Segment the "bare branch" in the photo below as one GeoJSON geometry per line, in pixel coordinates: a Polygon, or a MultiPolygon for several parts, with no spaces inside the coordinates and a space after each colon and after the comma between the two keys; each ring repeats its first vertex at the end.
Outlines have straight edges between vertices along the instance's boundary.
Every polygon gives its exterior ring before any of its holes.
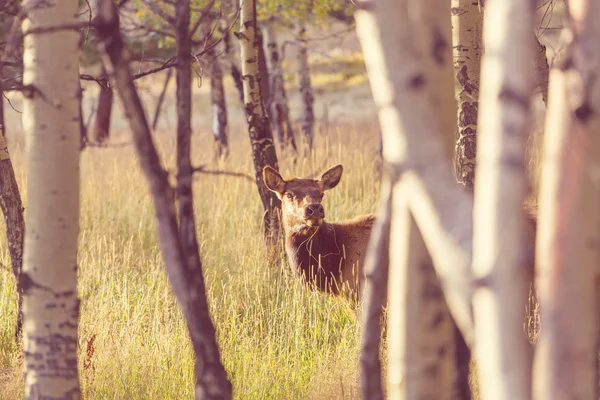
{"type": "MultiPolygon", "coordinates": [[[[192,27],[190,31],[190,36],[193,36],[207,16],[211,15],[208,11],[211,9],[215,2],[215,0],[211,0],[205,7],[198,11],[199,15],[200,14],[197,20],[192,26],[192,27]]],[[[220,10],[216,19],[218,20],[221,16],[220,10]]],[[[211,35],[212,37],[212,33],[211,31],[211,35]]],[[[214,28],[213,31],[214,33],[214,28]]]]}
{"type": "Polygon", "coordinates": [[[40,34],[60,31],[63,30],[80,30],[86,28],[90,26],[88,21],[79,21],[75,22],[58,25],[52,26],[35,27],[27,30],[28,31],[23,32],[23,37],[31,34],[40,34]]]}
{"type": "Polygon", "coordinates": [[[141,0],[151,11],[160,17],[166,22],[170,25],[174,25],[175,21],[174,17],[168,14],[163,10],[152,0],[141,0]]]}

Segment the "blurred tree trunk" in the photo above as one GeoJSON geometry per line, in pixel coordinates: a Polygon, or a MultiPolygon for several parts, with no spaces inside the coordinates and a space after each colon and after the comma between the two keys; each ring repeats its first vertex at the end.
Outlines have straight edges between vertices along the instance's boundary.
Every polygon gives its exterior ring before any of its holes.
{"type": "Polygon", "coordinates": [[[479,93],[480,67],[482,54],[482,36],[483,14],[479,9],[478,1],[470,0],[452,0],[452,15],[455,80],[455,94],[458,101],[458,135],[456,139],[456,148],[455,167],[457,180],[471,190],[473,190],[475,171],[477,132],[477,124],[479,93]]]}
{"type": "Polygon", "coordinates": [[[314,134],[314,124],[315,120],[314,113],[314,94],[311,81],[310,71],[310,67],[308,59],[308,52],[306,38],[306,28],[303,21],[299,21],[297,28],[297,35],[299,43],[297,58],[298,85],[303,105],[300,119],[302,132],[308,145],[309,150],[312,149],[314,134]]]}
{"type": "MultiPolygon", "coordinates": [[[[229,154],[228,139],[228,119],[223,80],[223,75],[219,56],[214,47],[206,54],[210,61],[209,69],[210,79],[210,90],[212,118],[212,128],[216,154],[218,158],[225,157],[229,154]]],[[[205,22],[206,27],[211,25],[205,22]]]]}
{"type": "Polygon", "coordinates": [[[476,356],[481,397],[488,399],[528,399],[531,395],[531,349],[523,329],[524,313],[527,302],[529,280],[523,274],[527,244],[523,208],[528,186],[525,162],[526,144],[532,119],[531,98],[534,85],[533,62],[534,58],[532,34],[534,3],[520,0],[486,0],[483,38],[486,52],[482,60],[477,150],[474,212],[473,273],[478,282],[473,296],[476,342],[476,356]]]}
{"type": "Polygon", "coordinates": [[[600,4],[585,0],[571,0],[567,10],[568,28],[563,37],[566,48],[563,59],[554,65],[550,73],[548,110],[546,114],[542,170],[540,186],[536,262],[536,283],[541,305],[541,319],[543,326],[536,347],[534,370],[534,398],[539,400],[578,399],[598,399],[598,266],[600,262],[597,244],[600,240],[600,189],[597,171],[600,164],[600,82],[600,51],[597,40],[600,33],[600,4]]]}
{"type": "MultiPolygon", "coordinates": [[[[442,63],[449,69],[450,54],[436,56],[429,39],[419,40],[425,29],[422,25],[424,18],[436,23],[429,28],[446,38],[446,49],[435,46],[441,53],[450,52],[449,27],[443,20],[443,7],[436,10],[422,10],[416,19],[409,19],[408,0],[380,0],[358,3],[358,7],[376,12],[358,10],[355,14],[358,36],[363,50],[372,92],[379,111],[383,137],[383,156],[390,168],[392,192],[389,259],[389,296],[389,348],[388,395],[390,399],[427,398],[451,398],[455,380],[454,355],[454,327],[452,316],[456,318],[470,343],[473,331],[470,304],[470,217],[472,200],[457,186],[451,172],[451,141],[443,138],[443,112],[451,117],[452,96],[439,97],[435,107],[435,98],[432,74],[444,74],[442,63]]],[[[363,399],[383,399],[378,370],[376,323],[384,294],[381,281],[386,267],[386,254],[380,250],[378,268],[373,268],[373,254],[385,239],[385,219],[387,214],[383,208],[375,231],[368,254],[365,289],[364,334],[362,362],[363,399]]],[[[451,94],[450,79],[439,78],[438,84],[446,85],[451,94]]],[[[382,202],[389,198],[384,180],[382,202]]]]}
{"type": "MultiPolygon", "coordinates": [[[[451,6],[450,2],[440,3],[435,0],[422,0],[415,3],[417,12],[415,26],[419,31],[418,37],[422,40],[426,56],[423,60],[428,64],[429,72],[428,76],[433,90],[429,90],[430,106],[433,114],[437,116],[438,128],[441,133],[446,153],[453,161],[455,156],[456,131],[457,123],[457,103],[454,92],[455,86],[453,65],[451,6]]],[[[467,400],[471,398],[471,391],[469,383],[471,352],[457,326],[449,316],[449,311],[443,298],[438,298],[439,306],[430,310],[436,312],[440,310],[449,318],[452,329],[451,333],[443,330],[439,332],[447,336],[436,338],[440,343],[444,343],[448,348],[454,350],[443,361],[449,364],[453,361],[455,365],[445,365],[445,368],[451,368],[455,370],[452,394],[453,399],[467,400]],[[454,360],[449,357],[455,356],[454,360]]],[[[435,274],[424,277],[437,286],[435,274]]]]}
{"type": "Polygon", "coordinates": [[[25,1],[22,6],[29,11],[22,23],[24,38],[24,66],[23,85],[29,89],[24,97],[22,119],[27,141],[28,185],[28,196],[23,264],[21,283],[23,291],[23,328],[25,363],[25,398],[30,399],[79,399],[81,395],[77,366],[78,322],[80,301],[77,294],[77,254],[78,250],[80,174],[79,166],[80,134],[80,90],[78,64],[79,33],[70,29],[43,32],[47,28],[73,23],[78,10],[78,1],[45,2],[25,1]],[[35,28],[39,33],[26,33],[35,28]]]}
{"type": "Polygon", "coordinates": [[[107,78],[107,74],[104,68],[102,66],[102,71],[101,78],[107,79],[106,87],[101,87],[98,99],[98,104],[92,137],[96,143],[101,144],[105,143],[109,139],[110,127],[110,123],[113,99],[113,91],[111,86],[110,88],[110,83],[107,78]]]}
{"type": "Polygon", "coordinates": [[[265,210],[264,219],[265,238],[271,250],[276,250],[280,229],[279,215],[278,211],[281,207],[281,202],[273,193],[267,189],[262,179],[262,169],[268,165],[278,170],[278,161],[274,144],[271,125],[265,111],[261,90],[262,82],[259,69],[259,52],[260,45],[256,31],[256,0],[240,0],[241,13],[240,18],[240,31],[236,34],[240,41],[242,72],[244,88],[244,99],[250,139],[258,189],[265,210]]]}
{"type": "MultiPolygon", "coordinates": [[[[216,339],[216,332],[210,316],[206,295],[206,290],[198,248],[189,229],[196,230],[192,219],[187,217],[194,212],[188,205],[179,203],[182,215],[188,222],[178,227],[175,206],[175,196],[169,182],[167,172],[163,169],[154,145],[147,120],[129,70],[130,54],[126,48],[120,35],[118,10],[112,0],[100,0],[96,14],[95,25],[101,42],[100,51],[107,69],[111,75],[128,119],[141,168],[148,180],[154,203],[158,226],[159,243],[171,285],[180,306],[187,325],[196,360],[195,373],[196,382],[195,391],[195,399],[232,399],[232,387],[222,364],[216,339]],[[180,231],[188,228],[187,232],[180,231]]],[[[189,34],[189,0],[183,0],[176,5],[176,35],[189,34]]]]}
{"type": "Polygon", "coordinates": [[[18,305],[17,324],[15,334],[17,341],[22,329],[22,288],[20,282],[20,276],[22,268],[23,256],[24,225],[23,206],[19,190],[6,141],[6,129],[4,117],[4,100],[2,91],[0,89],[0,206],[5,220],[8,248],[13,271],[16,281],[18,301],[18,305]]]}
{"type": "Polygon", "coordinates": [[[231,32],[229,29],[234,20],[231,17],[232,13],[236,18],[238,9],[233,0],[226,0],[222,2],[223,7],[229,18],[220,18],[218,28],[223,38],[224,48],[224,54],[229,66],[231,76],[238,91],[241,104],[244,105],[244,95],[241,71],[237,64],[240,58],[236,57],[234,49],[231,42],[231,32]]]}
{"type": "Polygon", "coordinates": [[[267,63],[270,80],[271,98],[269,102],[271,109],[271,115],[273,119],[273,124],[277,137],[281,144],[282,148],[291,147],[295,152],[297,149],[290,120],[287,97],[285,89],[278,45],[275,28],[273,21],[267,21],[265,25],[265,36],[267,63]]]}

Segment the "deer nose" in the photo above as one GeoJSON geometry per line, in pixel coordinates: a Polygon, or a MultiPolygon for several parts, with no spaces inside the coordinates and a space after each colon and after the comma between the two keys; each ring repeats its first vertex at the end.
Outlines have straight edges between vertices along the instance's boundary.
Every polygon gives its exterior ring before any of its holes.
{"type": "Polygon", "coordinates": [[[320,204],[309,204],[305,209],[305,218],[324,218],[324,209],[322,205],[320,204]]]}

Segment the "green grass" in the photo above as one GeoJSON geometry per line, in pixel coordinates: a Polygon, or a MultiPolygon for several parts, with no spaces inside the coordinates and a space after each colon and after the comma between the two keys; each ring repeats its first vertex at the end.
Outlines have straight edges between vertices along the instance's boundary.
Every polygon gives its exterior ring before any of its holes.
{"type": "MultiPolygon", "coordinates": [[[[319,399],[358,398],[358,335],[356,310],[344,301],[307,290],[282,272],[284,265],[266,265],[260,224],[262,211],[255,184],[235,177],[199,175],[194,186],[199,239],[212,316],[217,328],[222,357],[233,384],[236,399],[319,399]]],[[[193,356],[185,324],[170,288],[156,240],[153,204],[132,147],[113,149],[87,149],[82,156],[79,273],[79,294],[82,299],[79,336],[79,359],[82,390],[86,399],[193,399],[193,356]]],[[[280,155],[282,175],[315,175],[331,165],[342,163],[346,168],[340,185],[326,196],[325,205],[330,221],[375,211],[378,200],[378,183],[375,178],[377,129],[366,125],[337,127],[326,137],[317,137],[314,155],[294,161],[289,155],[280,155]]],[[[16,308],[15,284],[12,276],[5,237],[2,233],[0,243],[0,285],[0,399],[23,399],[22,350],[13,343],[16,308]]],[[[232,129],[232,154],[229,160],[212,166],[227,170],[254,173],[245,128],[232,129]]],[[[193,138],[194,164],[211,164],[213,157],[211,132],[202,131],[193,138]]],[[[12,141],[11,149],[22,193],[26,199],[24,149],[12,141]]],[[[161,131],[160,149],[170,169],[174,164],[174,142],[161,131]]],[[[123,133],[116,141],[129,140],[123,133]]]]}

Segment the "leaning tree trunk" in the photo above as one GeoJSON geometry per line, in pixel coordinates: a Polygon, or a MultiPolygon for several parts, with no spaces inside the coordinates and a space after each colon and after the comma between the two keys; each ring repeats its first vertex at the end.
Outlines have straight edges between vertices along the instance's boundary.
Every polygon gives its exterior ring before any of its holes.
{"type": "MultiPolygon", "coordinates": [[[[195,374],[196,376],[195,399],[232,399],[232,388],[220,358],[215,329],[210,317],[200,259],[196,245],[191,241],[189,232],[184,233],[187,242],[183,241],[177,222],[173,190],[170,185],[167,174],[162,165],[154,145],[147,120],[129,69],[130,53],[125,47],[120,35],[118,10],[112,0],[100,0],[96,16],[95,25],[102,44],[100,48],[105,65],[113,80],[128,119],[141,168],[147,178],[153,199],[156,213],[159,242],[169,279],[187,325],[196,360],[195,374]],[[193,248],[197,255],[191,254],[193,248]]],[[[189,1],[178,3],[177,27],[178,35],[182,34],[179,30],[189,26],[181,22],[187,18],[180,8],[184,7],[189,11],[189,1]]],[[[193,229],[192,224],[182,225],[182,229],[193,229]]],[[[181,211],[190,213],[194,209],[181,211]]]]}
{"type": "Polygon", "coordinates": [[[6,141],[6,130],[4,116],[4,102],[2,90],[0,93],[0,208],[4,216],[7,233],[8,248],[13,271],[16,281],[18,301],[17,320],[17,324],[14,338],[18,338],[22,330],[22,288],[20,282],[20,276],[22,268],[23,256],[24,224],[22,199],[20,195],[19,190],[6,141]]]}
{"type": "MultiPolygon", "coordinates": [[[[390,168],[393,198],[390,232],[390,244],[395,243],[389,250],[389,287],[395,290],[390,291],[388,395],[391,399],[414,398],[450,398],[455,374],[452,361],[454,344],[452,321],[442,295],[442,290],[452,313],[470,344],[473,330],[470,303],[470,280],[471,200],[455,183],[450,168],[450,142],[443,144],[441,108],[432,111],[431,103],[433,87],[430,75],[436,73],[426,57],[433,56],[428,45],[418,40],[420,21],[409,19],[408,0],[379,0],[375,2],[362,2],[357,5],[368,10],[375,7],[375,13],[360,10],[356,12],[357,32],[363,50],[374,99],[378,107],[383,137],[383,155],[390,168]]],[[[374,247],[369,249],[368,272],[365,288],[366,314],[363,318],[365,337],[363,343],[362,380],[368,383],[363,389],[363,399],[379,399],[383,397],[377,377],[376,345],[367,341],[367,336],[374,340],[378,336],[373,333],[382,299],[381,280],[387,254],[380,254],[378,268],[373,266],[374,247]]],[[[385,241],[385,208],[377,230],[371,244],[375,246],[385,241]]],[[[384,186],[386,192],[381,194],[387,199],[388,186],[384,186]]]]}
{"type": "Polygon", "coordinates": [[[77,293],[77,259],[79,224],[79,206],[80,92],[78,62],[79,33],[71,28],[57,29],[52,28],[74,24],[78,9],[77,0],[41,3],[34,1],[24,1],[23,6],[28,11],[22,25],[24,37],[24,65],[23,86],[27,88],[23,106],[23,125],[26,135],[28,152],[28,196],[23,264],[21,279],[23,294],[25,374],[26,399],[77,399],[81,397],[77,366],[78,322],[80,302],[77,293]]]}
{"type": "Polygon", "coordinates": [[[566,48],[564,59],[554,65],[550,73],[549,101],[546,116],[542,169],[540,186],[536,259],[536,284],[541,305],[541,319],[543,326],[536,347],[534,370],[534,400],[580,399],[598,399],[598,267],[600,260],[597,244],[600,240],[600,192],[597,171],[600,160],[600,139],[598,135],[600,128],[600,53],[597,40],[600,30],[600,7],[597,2],[584,0],[570,0],[568,17],[570,29],[564,33],[566,48]]]}
{"type": "MultiPolygon", "coordinates": [[[[214,48],[212,48],[207,55],[210,60],[209,72],[210,76],[210,89],[212,120],[212,128],[216,154],[218,158],[225,157],[229,154],[227,128],[228,130],[228,121],[227,108],[225,98],[225,92],[223,82],[223,75],[219,57],[214,48]]],[[[210,26],[207,22],[205,26],[210,26]]]]}
{"type": "Polygon", "coordinates": [[[455,78],[455,94],[458,101],[458,133],[456,141],[455,169],[458,181],[473,191],[475,171],[479,90],[480,68],[482,53],[482,44],[481,37],[482,33],[483,15],[479,8],[478,2],[471,0],[452,0],[452,13],[453,39],[455,78]]]}
{"type": "Polygon", "coordinates": [[[486,49],[481,69],[481,81],[479,127],[477,150],[477,173],[475,179],[473,273],[478,283],[473,296],[476,342],[476,358],[478,367],[481,397],[488,399],[528,399],[531,395],[531,348],[523,330],[524,308],[527,303],[528,283],[525,272],[526,239],[523,206],[527,191],[527,180],[525,164],[526,143],[531,125],[531,96],[534,84],[532,67],[534,56],[531,29],[533,21],[534,2],[518,0],[487,0],[484,27],[484,45],[486,49]]]}
{"type": "Polygon", "coordinates": [[[273,120],[273,125],[277,136],[283,148],[290,147],[295,151],[297,150],[290,119],[287,96],[285,89],[278,45],[273,21],[267,21],[265,31],[266,57],[270,80],[270,87],[271,97],[270,101],[271,113],[273,120]]]}
{"type": "Polygon", "coordinates": [[[93,140],[98,144],[102,144],[108,140],[110,131],[110,123],[113,100],[113,91],[104,68],[102,68],[102,78],[106,79],[106,87],[101,87],[98,99],[98,103],[95,121],[92,136],[93,140]]]}
{"type": "Polygon", "coordinates": [[[271,250],[275,250],[279,235],[280,226],[278,210],[282,207],[280,200],[270,191],[266,187],[262,179],[262,169],[268,165],[278,170],[278,162],[274,144],[271,125],[265,111],[261,94],[262,81],[259,72],[259,59],[258,55],[259,43],[256,33],[256,0],[240,0],[241,11],[240,16],[240,31],[236,34],[240,41],[242,70],[244,89],[244,99],[253,159],[256,175],[256,180],[260,197],[265,211],[264,218],[265,237],[271,250]]]}
{"type": "Polygon", "coordinates": [[[303,21],[299,21],[297,29],[297,33],[299,45],[297,60],[298,85],[302,100],[301,127],[303,134],[308,145],[309,150],[312,149],[314,136],[314,124],[315,120],[314,113],[314,95],[311,80],[306,37],[306,29],[303,21]]]}

